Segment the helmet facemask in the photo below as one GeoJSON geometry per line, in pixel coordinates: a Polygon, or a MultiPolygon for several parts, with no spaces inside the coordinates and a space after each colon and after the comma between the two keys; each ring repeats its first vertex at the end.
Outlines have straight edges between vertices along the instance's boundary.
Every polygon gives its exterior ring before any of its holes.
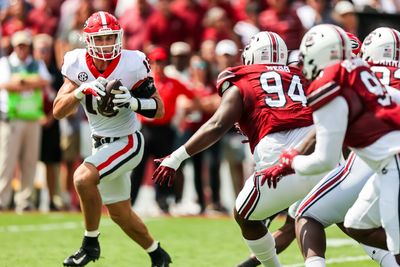
{"type": "Polygon", "coordinates": [[[95,33],[84,33],[84,36],[88,53],[94,58],[102,60],[111,60],[117,57],[121,54],[122,48],[122,40],[123,30],[107,30],[107,31],[95,33]],[[96,37],[107,36],[110,35],[115,35],[115,40],[114,44],[106,45],[96,45],[96,37]]]}

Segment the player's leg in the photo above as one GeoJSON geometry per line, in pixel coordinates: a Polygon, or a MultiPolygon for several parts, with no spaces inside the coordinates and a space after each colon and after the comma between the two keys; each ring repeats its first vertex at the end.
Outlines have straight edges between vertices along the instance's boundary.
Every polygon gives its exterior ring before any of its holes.
{"type": "MultiPolygon", "coordinates": [[[[306,266],[325,266],[325,251],[326,245],[324,228],[335,223],[340,227],[348,208],[352,205],[369,177],[374,173],[362,160],[351,153],[344,165],[337,168],[324,177],[303,200],[298,210],[296,225],[296,232],[299,244],[306,262],[306,266]]],[[[381,258],[388,254],[388,251],[384,251],[380,249],[374,248],[375,253],[381,256],[374,256],[368,253],[378,263],[382,262],[381,258]]],[[[380,266],[393,266],[388,263],[380,266]]]]}
{"type": "MultiPolygon", "coordinates": [[[[285,250],[292,242],[295,238],[295,226],[293,217],[285,211],[282,211],[268,218],[265,222],[266,227],[269,228],[270,223],[279,215],[286,214],[285,223],[278,229],[272,233],[273,239],[274,237],[275,243],[276,253],[278,254],[285,250]]],[[[253,253],[249,258],[239,264],[237,267],[255,267],[261,265],[260,261],[258,261],[256,257],[253,253]]]]}
{"type": "Polygon", "coordinates": [[[77,252],[64,260],[64,266],[83,266],[90,262],[98,259],[100,255],[100,246],[98,241],[99,231],[98,232],[101,213],[101,205],[102,207],[101,197],[97,187],[99,180],[99,174],[95,166],[90,163],[85,162],[78,167],[74,174],[74,184],[79,196],[81,208],[84,218],[85,232],[81,247],[77,252]]]}
{"type": "Polygon", "coordinates": [[[142,247],[148,253],[150,257],[152,262],[152,266],[169,266],[169,263],[171,263],[171,259],[167,252],[161,247],[159,242],[154,240],[151,236],[147,228],[141,219],[133,212],[131,208],[129,199],[127,200],[118,202],[106,205],[108,209],[111,218],[115,223],[119,225],[122,230],[134,241],[142,247]]]}

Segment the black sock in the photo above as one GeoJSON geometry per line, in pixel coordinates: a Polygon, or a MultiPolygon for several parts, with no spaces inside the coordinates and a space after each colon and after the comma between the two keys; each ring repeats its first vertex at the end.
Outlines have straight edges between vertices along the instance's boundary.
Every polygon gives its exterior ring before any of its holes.
{"type": "Polygon", "coordinates": [[[96,246],[98,246],[99,242],[98,241],[98,236],[96,237],[92,237],[84,236],[83,242],[82,243],[82,247],[91,246],[91,247],[96,246]]]}

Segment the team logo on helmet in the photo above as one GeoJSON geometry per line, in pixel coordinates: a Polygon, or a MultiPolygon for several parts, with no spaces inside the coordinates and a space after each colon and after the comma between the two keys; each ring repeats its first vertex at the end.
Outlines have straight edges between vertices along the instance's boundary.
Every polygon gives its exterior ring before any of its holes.
{"type": "Polygon", "coordinates": [[[313,46],[315,43],[315,36],[317,33],[315,32],[313,32],[309,34],[306,38],[305,42],[305,46],[308,47],[313,46]]]}
{"type": "Polygon", "coordinates": [[[78,75],[78,80],[82,82],[83,82],[87,81],[88,77],[88,74],[85,72],[80,72],[78,75]]]}

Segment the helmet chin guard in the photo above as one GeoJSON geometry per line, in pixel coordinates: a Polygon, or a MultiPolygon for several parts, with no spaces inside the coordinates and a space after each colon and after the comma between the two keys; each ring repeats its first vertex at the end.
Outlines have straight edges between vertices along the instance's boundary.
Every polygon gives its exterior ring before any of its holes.
{"type": "Polygon", "coordinates": [[[87,50],[90,56],[97,59],[104,60],[111,60],[117,57],[121,54],[122,50],[122,41],[123,31],[118,21],[114,16],[107,12],[100,11],[93,14],[89,17],[85,23],[83,30],[83,34],[86,45],[87,50]],[[106,36],[108,35],[115,35],[115,43],[108,45],[96,45],[95,38],[101,36],[106,36]]]}

